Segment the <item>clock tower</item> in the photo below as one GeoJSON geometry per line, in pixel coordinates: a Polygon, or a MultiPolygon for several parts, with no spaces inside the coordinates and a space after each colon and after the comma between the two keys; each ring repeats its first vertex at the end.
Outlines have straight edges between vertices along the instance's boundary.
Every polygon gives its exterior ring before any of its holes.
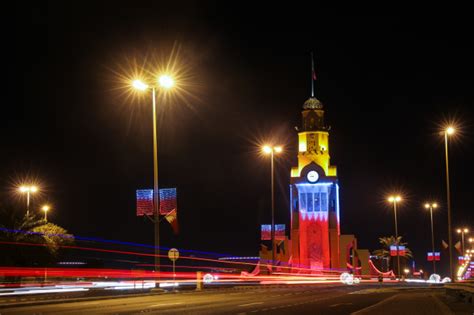
{"type": "Polygon", "coordinates": [[[302,124],[298,134],[298,166],[291,168],[290,195],[292,262],[304,268],[309,268],[313,270],[331,268],[339,268],[339,239],[340,235],[339,220],[339,190],[336,167],[330,164],[329,135],[330,128],[326,125],[324,118],[324,105],[312,95],[303,105],[302,114],[302,124]]]}

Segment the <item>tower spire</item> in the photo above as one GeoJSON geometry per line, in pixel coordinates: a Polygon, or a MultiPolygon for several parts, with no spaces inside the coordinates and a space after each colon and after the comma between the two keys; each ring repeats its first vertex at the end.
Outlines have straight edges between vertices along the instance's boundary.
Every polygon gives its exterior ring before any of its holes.
{"type": "Polygon", "coordinates": [[[311,97],[315,97],[314,94],[314,82],[316,79],[316,73],[314,67],[314,62],[313,53],[311,50],[311,70],[312,68],[311,77],[311,97]]]}

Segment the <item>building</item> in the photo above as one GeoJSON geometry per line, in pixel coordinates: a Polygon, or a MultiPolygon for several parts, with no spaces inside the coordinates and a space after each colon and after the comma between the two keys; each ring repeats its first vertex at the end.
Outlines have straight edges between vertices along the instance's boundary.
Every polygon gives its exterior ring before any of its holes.
{"type": "MultiPolygon", "coordinates": [[[[325,121],[324,105],[314,95],[314,83],[315,77],[313,68],[311,97],[302,105],[302,123],[298,130],[298,165],[291,168],[290,187],[290,231],[289,235],[281,235],[285,239],[277,241],[272,245],[277,253],[275,264],[295,272],[348,271],[363,275],[376,274],[380,273],[370,261],[368,250],[357,249],[357,240],[354,235],[341,235],[340,222],[340,206],[337,167],[330,164],[330,149],[329,134],[330,128],[325,121]]],[[[260,252],[261,263],[271,262],[272,258],[272,250],[264,246],[260,252]]],[[[269,239],[268,235],[268,226],[262,226],[262,240],[269,239]]]]}
{"type": "Polygon", "coordinates": [[[339,268],[339,242],[340,233],[339,218],[340,214],[339,203],[339,190],[336,167],[330,164],[329,128],[326,124],[324,118],[324,108],[322,103],[314,97],[310,97],[303,105],[302,116],[302,124],[298,134],[298,166],[291,168],[290,197],[290,212],[291,222],[290,235],[292,246],[292,263],[315,269],[330,268],[339,268]]]}

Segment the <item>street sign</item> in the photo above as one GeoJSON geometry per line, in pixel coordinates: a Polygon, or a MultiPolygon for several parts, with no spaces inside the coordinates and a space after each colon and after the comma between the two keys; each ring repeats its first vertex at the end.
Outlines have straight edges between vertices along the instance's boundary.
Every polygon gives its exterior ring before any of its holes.
{"type": "Polygon", "coordinates": [[[168,256],[171,261],[175,262],[179,257],[179,251],[175,248],[171,248],[168,252],[168,256]]]}
{"type": "Polygon", "coordinates": [[[172,248],[168,251],[168,255],[169,259],[173,262],[173,278],[174,280],[176,275],[175,270],[175,263],[176,261],[179,257],[179,252],[176,248],[172,248]]]}

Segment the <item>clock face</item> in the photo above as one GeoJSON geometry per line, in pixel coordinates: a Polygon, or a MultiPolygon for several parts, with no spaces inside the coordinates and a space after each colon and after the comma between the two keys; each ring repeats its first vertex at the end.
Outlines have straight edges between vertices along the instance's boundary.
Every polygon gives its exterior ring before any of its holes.
{"type": "Polygon", "coordinates": [[[312,183],[314,183],[319,179],[319,175],[318,172],[317,172],[313,170],[313,171],[308,172],[307,176],[307,180],[312,183]]]}

